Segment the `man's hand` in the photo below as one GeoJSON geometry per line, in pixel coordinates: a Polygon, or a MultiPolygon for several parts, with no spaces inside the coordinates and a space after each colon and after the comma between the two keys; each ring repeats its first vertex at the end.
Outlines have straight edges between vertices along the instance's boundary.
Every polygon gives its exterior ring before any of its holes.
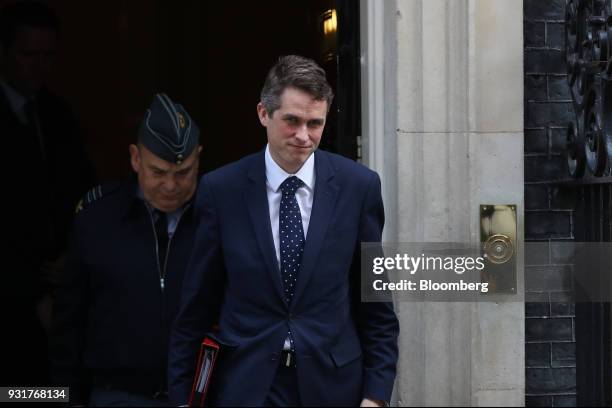
{"type": "Polygon", "coordinates": [[[368,399],[369,398],[364,398],[361,403],[360,406],[361,407],[383,407],[386,405],[383,401],[368,399]]]}

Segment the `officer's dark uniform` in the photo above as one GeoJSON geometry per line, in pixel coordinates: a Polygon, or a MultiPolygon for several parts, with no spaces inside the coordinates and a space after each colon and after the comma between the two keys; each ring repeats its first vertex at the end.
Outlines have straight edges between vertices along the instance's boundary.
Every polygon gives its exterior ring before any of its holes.
{"type": "MultiPolygon", "coordinates": [[[[55,383],[70,386],[71,402],[87,402],[87,389],[125,392],[143,397],[141,404],[166,402],[166,379],[168,335],[177,310],[182,280],[192,247],[195,221],[191,204],[184,206],[175,230],[167,245],[166,263],[158,257],[160,250],[154,210],[140,197],[137,179],[133,178],[122,184],[94,188],[88,193],[77,216],[63,283],[58,290],[51,339],[52,374],[55,383]]],[[[139,141],[160,158],[179,162],[197,147],[199,131],[186,112],[163,95],[158,95],[146,115],[140,130],[139,141]]]]}

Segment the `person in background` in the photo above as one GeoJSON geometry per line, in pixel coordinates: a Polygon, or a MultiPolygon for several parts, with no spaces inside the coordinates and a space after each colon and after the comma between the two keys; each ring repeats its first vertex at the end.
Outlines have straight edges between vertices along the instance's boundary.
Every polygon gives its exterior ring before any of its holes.
{"type": "Polygon", "coordinates": [[[50,8],[43,3],[24,1],[6,5],[0,11],[0,133],[5,154],[3,165],[5,177],[5,229],[8,233],[6,267],[2,268],[1,316],[5,329],[5,345],[0,353],[3,367],[0,376],[0,385],[42,385],[48,381],[48,358],[46,344],[46,332],[49,328],[53,293],[63,261],[75,206],[79,199],[95,182],[93,167],[86,156],[81,133],[75,117],[65,101],[46,87],[47,79],[53,68],[59,41],[60,27],[59,20],[50,8]]]}
{"type": "Polygon", "coordinates": [[[197,186],[200,151],[198,127],[184,108],[163,94],[157,94],[143,118],[138,135],[138,143],[129,146],[132,167],[136,175],[123,183],[96,187],[87,194],[79,206],[65,272],[57,292],[50,343],[53,383],[70,387],[71,403],[87,403],[92,406],[168,406],[166,379],[169,329],[177,312],[180,290],[192,246],[195,229],[192,201],[197,186]]]}

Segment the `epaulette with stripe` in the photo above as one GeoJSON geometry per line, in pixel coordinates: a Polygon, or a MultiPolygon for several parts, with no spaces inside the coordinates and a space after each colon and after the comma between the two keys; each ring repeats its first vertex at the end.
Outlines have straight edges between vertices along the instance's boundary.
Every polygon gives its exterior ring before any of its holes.
{"type": "Polygon", "coordinates": [[[78,213],[84,209],[88,208],[91,204],[112,193],[118,189],[120,183],[114,183],[106,185],[98,185],[93,188],[86,193],[84,197],[80,200],[76,207],[75,213],[79,214],[78,213]]]}

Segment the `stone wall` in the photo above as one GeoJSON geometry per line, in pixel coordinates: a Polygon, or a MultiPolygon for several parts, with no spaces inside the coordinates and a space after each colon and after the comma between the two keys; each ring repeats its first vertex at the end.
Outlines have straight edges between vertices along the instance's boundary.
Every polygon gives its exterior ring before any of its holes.
{"type": "MultiPolygon", "coordinates": [[[[387,214],[386,240],[405,242],[466,242],[478,244],[480,228],[479,209],[480,204],[517,204],[518,221],[517,290],[523,294],[524,157],[522,0],[362,0],[362,95],[364,162],[383,175],[383,192],[387,214]]],[[[525,391],[524,303],[522,297],[515,301],[468,303],[399,302],[397,306],[401,327],[399,368],[394,402],[404,406],[523,406],[525,391]]]]}

